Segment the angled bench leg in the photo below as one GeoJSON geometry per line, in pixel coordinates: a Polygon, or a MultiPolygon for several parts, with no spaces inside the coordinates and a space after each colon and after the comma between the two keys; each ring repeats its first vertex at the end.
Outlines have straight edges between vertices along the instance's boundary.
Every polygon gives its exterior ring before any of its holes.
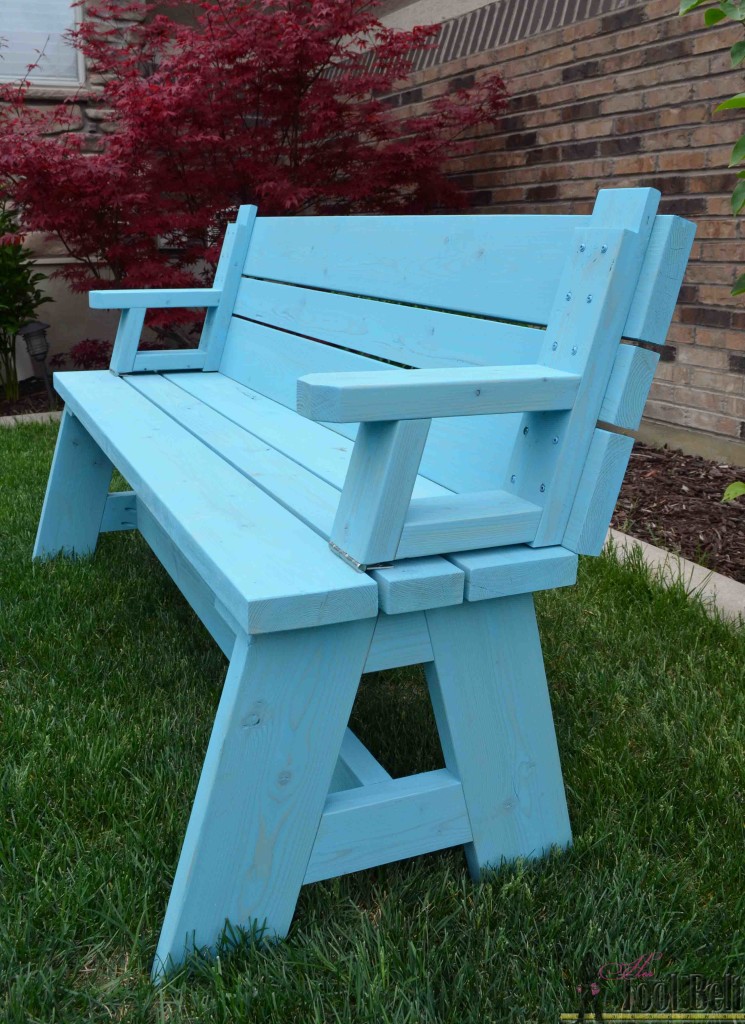
{"type": "Polygon", "coordinates": [[[33,553],[33,559],[49,558],[61,553],[72,555],[84,555],[94,553],[101,526],[113,469],[112,463],[69,410],[65,410],[61,422],[33,553]]]}
{"type": "Polygon", "coordinates": [[[266,937],[281,938],[288,932],[376,623],[374,618],[347,623],[251,637],[237,636],[178,865],[153,968],[153,979],[157,981],[172,966],[177,966],[192,949],[214,948],[227,922],[236,927],[264,926],[266,937]]]}
{"type": "Polygon", "coordinates": [[[474,842],[465,847],[469,868],[475,879],[486,866],[498,867],[502,859],[537,856],[554,845],[565,846],[571,842],[570,825],[532,595],[527,594],[433,610],[426,613],[435,660],[425,668],[447,767],[461,779],[474,842]]]}

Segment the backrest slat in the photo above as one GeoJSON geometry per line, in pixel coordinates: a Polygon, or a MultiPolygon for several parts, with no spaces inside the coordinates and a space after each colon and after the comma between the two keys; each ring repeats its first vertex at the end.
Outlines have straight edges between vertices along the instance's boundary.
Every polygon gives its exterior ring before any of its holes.
{"type": "Polygon", "coordinates": [[[238,315],[402,365],[420,368],[436,368],[448,366],[501,365],[535,362],[542,343],[543,330],[444,312],[243,277],[234,310],[238,315]]]}
{"type": "MultiPolygon", "coordinates": [[[[535,325],[547,325],[574,229],[591,224],[589,216],[541,215],[419,216],[415,217],[347,217],[257,218],[243,274],[248,276],[329,291],[389,300],[535,325]]],[[[695,231],[693,223],[671,216],[656,217],[639,284],[622,334],[627,338],[663,345],[695,231]]]]}
{"type": "Polygon", "coordinates": [[[528,323],[546,324],[573,230],[589,220],[585,217],[561,216],[454,216],[258,218],[244,270],[245,275],[310,287],[528,323]]]}
{"type": "MultiPolygon", "coordinates": [[[[396,369],[372,358],[326,345],[235,316],[230,327],[220,370],[227,376],[288,408],[296,409],[296,378],[312,372],[396,369]]],[[[481,416],[433,421],[422,461],[422,474],[444,487],[457,491],[493,489],[503,477],[521,418],[520,414],[481,416]]],[[[357,424],[329,423],[329,427],[346,438],[355,439],[357,424]]]]}

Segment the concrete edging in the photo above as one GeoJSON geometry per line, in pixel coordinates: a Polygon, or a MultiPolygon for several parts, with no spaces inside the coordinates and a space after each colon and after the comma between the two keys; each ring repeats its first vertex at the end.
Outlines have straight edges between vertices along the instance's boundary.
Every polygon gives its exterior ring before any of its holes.
{"type": "MultiPolygon", "coordinates": [[[[740,624],[745,624],[745,585],[692,562],[682,557],[616,530],[610,529],[606,539],[606,546],[611,540],[623,562],[635,547],[640,548],[644,562],[655,571],[662,584],[668,585],[683,579],[687,593],[699,595],[712,612],[715,608],[722,617],[740,624]]],[[[10,428],[22,423],[60,421],[61,412],[55,411],[0,417],[0,427],[10,428]]]]}
{"type": "Polygon", "coordinates": [[[62,415],[61,411],[48,411],[46,412],[32,413],[13,416],[0,417],[0,428],[9,428],[23,423],[42,422],[40,423],[60,421],[62,415]]]}
{"type": "Polygon", "coordinates": [[[678,581],[683,581],[687,594],[700,596],[711,614],[716,610],[723,618],[741,624],[745,624],[745,585],[690,561],[680,556],[611,528],[606,539],[606,546],[611,540],[622,562],[629,557],[634,548],[640,548],[643,560],[654,572],[662,584],[668,586],[678,581]]]}

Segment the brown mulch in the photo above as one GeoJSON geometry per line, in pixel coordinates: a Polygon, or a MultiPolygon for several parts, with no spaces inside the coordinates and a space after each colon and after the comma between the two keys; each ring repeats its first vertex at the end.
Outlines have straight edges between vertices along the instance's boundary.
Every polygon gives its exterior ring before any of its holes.
{"type": "MultiPolygon", "coordinates": [[[[34,377],[21,381],[19,385],[20,397],[14,401],[9,401],[0,396],[0,417],[49,411],[49,401],[43,381],[39,378],[34,377]]],[[[58,398],[56,409],[61,408],[61,402],[58,398]]]]}
{"type": "Polygon", "coordinates": [[[745,469],[718,463],[665,448],[660,449],[636,442],[611,524],[615,528],[675,553],[745,584],[745,498],[722,504],[721,497],[727,485],[737,479],[745,479],[745,469]]]}
{"type": "MultiPolygon", "coordinates": [[[[721,497],[727,485],[737,479],[745,479],[745,469],[718,463],[665,448],[659,449],[637,442],[634,447],[611,525],[615,528],[682,556],[745,584],[745,498],[722,504],[721,497]]],[[[48,399],[42,380],[34,378],[21,382],[19,400],[11,403],[0,398],[0,416],[49,411],[48,399]]]]}

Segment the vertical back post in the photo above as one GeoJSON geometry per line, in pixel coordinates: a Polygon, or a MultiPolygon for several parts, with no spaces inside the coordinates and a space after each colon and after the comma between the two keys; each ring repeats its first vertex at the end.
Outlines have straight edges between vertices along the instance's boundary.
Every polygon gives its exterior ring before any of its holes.
{"type": "Polygon", "coordinates": [[[218,306],[208,309],[198,349],[206,352],[204,370],[217,370],[221,361],[227,332],[233,312],[237,294],[250,243],[257,212],[256,205],[240,206],[235,223],[228,226],[215,275],[213,287],[221,289],[222,293],[218,306]]]}
{"type": "Polygon", "coordinates": [[[600,191],[588,228],[577,229],[559,285],[539,358],[541,364],[583,375],[573,409],[565,412],[524,414],[504,486],[508,490],[544,508],[533,546],[561,544],[589,451],[608,382],[636,287],[661,194],[655,189],[614,189],[600,191]]]}

